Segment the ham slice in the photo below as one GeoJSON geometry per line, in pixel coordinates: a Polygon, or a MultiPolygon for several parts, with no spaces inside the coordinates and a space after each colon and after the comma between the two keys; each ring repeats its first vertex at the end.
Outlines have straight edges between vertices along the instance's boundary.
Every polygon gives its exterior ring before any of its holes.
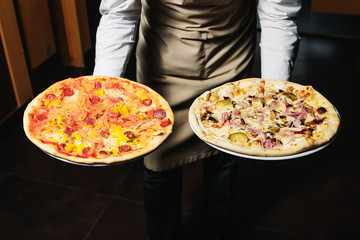
{"type": "Polygon", "coordinates": [[[260,135],[261,136],[265,136],[263,132],[260,130],[251,128],[247,128],[247,130],[251,135],[255,137],[260,135]]]}

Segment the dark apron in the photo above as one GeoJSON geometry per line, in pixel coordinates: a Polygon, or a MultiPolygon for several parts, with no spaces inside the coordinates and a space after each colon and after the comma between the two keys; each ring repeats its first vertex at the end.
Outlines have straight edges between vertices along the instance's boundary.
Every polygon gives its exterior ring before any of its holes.
{"type": "Polygon", "coordinates": [[[254,55],[256,40],[256,1],[242,0],[142,0],[142,10],[139,31],[139,41],[137,47],[137,81],[150,87],[162,95],[170,103],[175,115],[175,123],[173,132],[167,140],[159,148],[149,155],[144,160],[146,167],[154,171],[162,171],[214,155],[217,151],[204,143],[194,135],[188,122],[188,110],[194,99],[205,91],[227,82],[245,78],[249,76],[254,55]]]}

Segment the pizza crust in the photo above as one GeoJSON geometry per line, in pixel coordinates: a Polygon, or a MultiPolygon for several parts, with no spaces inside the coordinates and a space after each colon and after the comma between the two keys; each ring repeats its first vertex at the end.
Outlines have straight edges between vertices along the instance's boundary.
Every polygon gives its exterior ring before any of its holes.
{"type": "MultiPolygon", "coordinates": [[[[68,81],[72,81],[72,79],[67,79],[57,82],[35,97],[28,105],[24,112],[23,123],[24,131],[29,140],[42,150],[56,157],[77,163],[88,164],[109,164],[133,160],[144,156],[150,153],[160,146],[167,138],[171,134],[174,121],[174,115],[170,107],[170,106],[164,98],[152,89],[142,84],[125,79],[119,78],[122,81],[126,81],[137,86],[144,88],[150,93],[151,97],[155,98],[159,101],[161,108],[165,110],[166,114],[166,118],[170,120],[171,124],[163,129],[160,134],[154,137],[147,145],[140,149],[137,149],[127,152],[121,156],[102,158],[95,158],[90,156],[86,157],[78,157],[63,153],[58,151],[56,146],[50,143],[45,143],[32,135],[31,130],[30,117],[35,108],[40,105],[42,99],[50,92],[60,87],[68,81]]],[[[83,78],[95,79],[96,78],[110,78],[114,79],[114,77],[94,76],[84,76],[83,78]]]]}

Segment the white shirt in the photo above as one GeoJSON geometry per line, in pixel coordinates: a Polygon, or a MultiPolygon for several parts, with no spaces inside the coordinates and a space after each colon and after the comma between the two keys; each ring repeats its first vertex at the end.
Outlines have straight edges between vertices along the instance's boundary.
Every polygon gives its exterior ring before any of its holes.
{"type": "MultiPolygon", "coordinates": [[[[259,0],[257,6],[261,29],[261,40],[260,44],[261,50],[261,77],[265,79],[272,79],[289,80],[295,59],[299,40],[296,23],[295,21],[301,8],[301,4],[300,0],[259,0]]],[[[140,0],[102,0],[100,7],[100,12],[102,16],[98,27],[96,39],[96,50],[94,75],[122,77],[124,75],[131,51],[135,43],[138,23],[140,18],[141,8],[140,0]]]]}

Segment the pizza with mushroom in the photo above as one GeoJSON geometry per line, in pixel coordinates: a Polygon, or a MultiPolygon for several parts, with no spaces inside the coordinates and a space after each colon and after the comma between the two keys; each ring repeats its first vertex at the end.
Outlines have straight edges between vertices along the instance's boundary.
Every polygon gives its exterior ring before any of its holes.
{"type": "Polygon", "coordinates": [[[137,158],[149,153],[159,146],[168,136],[172,130],[174,119],[173,113],[168,103],[156,92],[144,85],[122,78],[94,76],[84,76],[76,78],[71,78],[55,83],[31,101],[25,111],[23,120],[25,133],[29,139],[41,149],[57,157],[75,162],[89,164],[102,163],[106,164],[125,161],[137,158]]]}
{"type": "Polygon", "coordinates": [[[190,109],[189,116],[190,123],[199,137],[205,141],[215,145],[238,153],[259,156],[282,156],[296,154],[312,148],[315,148],[328,142],[335,136],[339,129],[340,121],[337,111],[328,100],[311,86],[305,86],[291,82],[276,80],[268,80],[253,78],[229,83],[205,92],[195,100],[190,109]]]}

